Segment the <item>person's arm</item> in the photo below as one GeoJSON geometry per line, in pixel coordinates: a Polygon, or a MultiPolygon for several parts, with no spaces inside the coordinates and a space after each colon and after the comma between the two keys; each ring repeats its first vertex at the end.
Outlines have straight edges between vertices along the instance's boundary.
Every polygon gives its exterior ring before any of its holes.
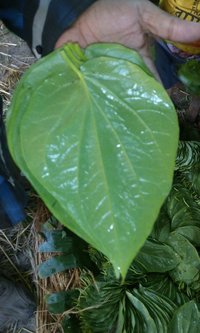
{"type": "Polygon", "coordinates": [[[97,0],[18,0],[1,0],[0,5],[0,18],[9,29],[26,41],[36,57],[44,56],[53,50],[56,42],[62,34],[65,31],[74,23],[83,12],[87,10],[89,6],[97,0]]]}

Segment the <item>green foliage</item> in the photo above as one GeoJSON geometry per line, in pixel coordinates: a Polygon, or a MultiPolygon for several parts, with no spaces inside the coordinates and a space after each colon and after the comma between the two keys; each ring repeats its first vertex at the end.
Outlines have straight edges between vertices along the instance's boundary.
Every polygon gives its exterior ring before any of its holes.
{"type": "MultiPolygon", "coordinates": [[[[81,288],[48,295],[46,300],[49,311],[53,314],[61,313],[67,310],[69,314],[63,317],[62,327],[64,332],[103,333],[198,333],[200,321],[199,305],[200,285],[200,165],[199,142],[179,142],[173,186],[164,204],[160,209],[171,184],[177,140],[177,126],[175,113],[166,95],[153,78],[137,53],[116,44],[95,44],[83,51],[76,45],[69,45],[55,52],[32,67],[21,82],[14,97],[7,126],[9,144],[13,157],[56,217],[71,230],[88,242],[90,247],[66,229],[57,230],[48,223],[43,230],[45,240],[39,251],[57,253],[39,267],[40,277],[47,277],[54,273],[75,267],[83,268],[81,279],[81,288]],[[80,321],[70,313],[70,309],[75,307],[80,321]],[[122,280],[115,277],[122,273],[122,280]]],[[[196,63],[192,62],[185,65],[180,72],[181,79],[194,93],[200,93],[200,88],[196,63]]]]}
{"type": "Polygon", "coordinates": [[[140,280],[140,285],[134,285],[134,278],[121,285],[119,282],[104,275],[101,279],[95,280],[88,276],[83,279],[84,284],[78,302],[78,309],[81,310],[80,315],[82,332],[86,333],[90,332],[94,333],[103,332],[111,333],[116,332],[120,333],[124,332],[129,333],[168,333],[168,328],[176,309],[190,299],[178,290],[174,284],[165,276],[159,274],[155,276],[148,275],[140,280]],[[173,297],[173,301],[170,297],[173,297]]]}
{"type": "MultiPolygon", "coordinates": [[[[162,333],[180,332],[187,333],[192,332],[197,333],[199,323],[198,296],[200,291],[199,262],[198,245],[198,224],[200,220],[198,197],[194,190],[191,191],[192,186],[185,186],[185,173],[193,173],[193,167],[188,169],[181,169],[184,175],[180,176],[180,171],[175,176],[174,185],[171,192],[162,208],[151,234],[133,262],[123,283],[116,279],[112,266],[105,256],[93,248],[89,248],[90,258],[101,271],[100,274],[82,273],[81,287],[76,297],[70,305],[74,305],[79,315],[81,326],[80,332],[89,333],[103,332],[110,333],[162,333]],[[176,222],[176,228],[173,223],[174,216],[179,213],[179,218],[176,222]],[[195,215],[191,214],[195,207],[195,215]],[[187,212],[183,208],[187,207],[187,212]]],[[[63,306],[65,301],[61,300],[61,304],[53,304],[53,313],[63,306]]],[[[68,320],[69,332],[73,333],[70,316],[68,320]]],[[[69,303],[71,298],[69,294],[69,303]]]]}
{"type": "Polygon", "coordinates": [[[55,230],[51,231],[45,232],[45,237],[46,241],[39,245],[39,252],[44,252],[42,253],[48,252],[46,253],[50,252],[50,253],[54,252],[58,253],[59,252],[71,253],[73,244],[72,238],[67,236],[65,231],[61,230],[55,230]]]}
{"type": "Polygon", "coordinates": [[[194,246],[183,236],[175,231],[171,233],[168,240],[168,244],[173,248],[175,252],[179,254],[181,260],[177,266],[176,268],[175,268],[169,273],[172,278],[175,282],[180,283],[187,285],[191,285],[193,283],[197,281],[199,282],[199,288],[200,286],[200,258],[198,253],[194,246]]]}
{"type": "Polygon", "coordinates": [[[48,311],[55,314],[61,314],[66,311],[69,310],[74,307],[74,300],[77,299],[77,298],[79,294],[78,290],[74,289],[73,290],[63,291],[55,293],[50,294],[46,296],[46,302],[48,311]]]}
{"type": "Polygon", "coordinates": [[[123,301],[124,293],[123,287],[121,287],[119,281],[98,281],[94,284],[90,276],[85,276],[82,282],[84,283],[85,287],[81,292],[81,295],[78,301],[78,310],[87,309],[83,312],[80,312],[81,324],[82,330],[84,333],[93,332],[100,332],[104,333],[113,331],[113,327],[117,326],[119,310],[120,302],[123,301]]]}
{"type": "Polygon", "coordinates": [[[168,215],[171,221],[171,230],[176,230],[176,228],[184,226],[195,226],[200,227],[200,207],[196,196],[193,190],[193,186],[188,183],[184,185],[184,182],[178,180],[178,182],[175,182],[169,195],[166,202],[167,210],[168,215]]]}
{"type": "Polygon", "coordinates": [[[185,186],[189,186],[191,194],[191,196],[194,192],[196,195],[196,199],[198,202],[199,204],[200,194],[200,163],[198,162],[195,164],[194,164],[191,170],[186,170],[182,176],[182,177],[184,181],[185,186]]]}
{"type": "Polygon", "coordinates": [[[63,318],[61,325],[62,323],[62,333],[64,332],[65,333],[81,333],[81,331],[78,321],[74,319],[75,318],[69,316],[65,316],[64,319],[63,318]]]}
{"type": "Polygon", "coordinates": [[[180,66],[178,73],[179,78],[182,83],[188,88],[189,92],[190,92],[196,95],[200,95],[200,83],[199,79],[200,75],[200,62],[197,60],[189,60],[184,64],[180,66]]]}
{"type": "Polygon", "coordinates": [[[63,254],[65,255],[54,256],[40,264],[38,271],[38,274],[40,278],[46,278],[56,273],[62,272],[70,269],[78,267],[78,264],[76,259],[74,255],[72,254],[67,254],[69,255],[63,254]]]}
{"type": "Polygon", "coordinates": [[[184,292],[179,289],[179,288],[173,281],[170,277],[169,274],[159,274],[153,273],[155,274],[149,274],[145,276],[142,281],[143,286],[147,287],[156,292],[160,295],[166,297],[172,301],[176,306],[180,306],[189,301],[190,299],[184,292]]]}
{"type": "MultiPolygon", "coordinates": [[[[83,289],[78,303],[79,309],[83,310],[84,306],[90,307],[90,311],[82,312],[81,317],[83,332],[134,333],[158,333],[162,332],[171,333],[186,333],[199,331],[199,317],[198,302],[200,290],[200,278],[199,235],[200,213],[199,196],[195,189],[193,181],[195,164],[191,162],[188,167],[180,167],[175,175],[174,185],[161,211],[150,236],[131,265],[124,283],[116,286],[115,275],[111,273],[109,264],[104,257],[92,250],[92,258],[99,265],[101,261],[102,275],[92,279],[88,279],[86,285],[83,289]],[[107,322],[112,323],[106,331],[105,317],[107,322]],[[116,315],[118,303],[118,318],[116,315]],[[94,329],[93,322],[96,325],[94,329]]],[[[191,144],[192,156],[195,156],[196,145],[191,144]]],[[[186,160],[184,154],[182,158],[186,160]]]]}
{"type": "Polygon", "coordinates": [[[169,327],[169,332],[172,333],[199,333],[200,321],[200,313],[197,305],[195,301],[191,301],[181,306],[174,315],[169,327]]]}
{"type": "Polygon", "coordinates": [[[174,269],[180,262],[181,260],[180,256],[168,245],[166,243],[162,243],[156,240],[150,239],[148,240],[147,240],[137,256],[136,257],[134,261],[134,263],[146,272],[156,272],[160,273],[167,272],[174,269]]]}
{"type": "Polygon", "coordinates": [[[74,235],[68,230],[64,229],[64,226],[62,229],[58,229],[58,224],[53,221],[49,220],[42,227],[42,234],[45,240],[39,247],[39,252],[46,253],[51,253],[53,256],[48,259],[40,264],[38,268],[38,273],[40,278],[46,278],[52,276],[53,274],[61,272],[78,267],[86,267],[93,270],[94,265],[91,262],[89,255],[87,251],[88,245],[84,242],[78,237],[74,235]]]}
{"type": "Polygon", "coordinates": [[[200,161],[200,142],[196,141],[180,141],[178,146],[178,150],[176,160],[176,170],[182,171],[190,169],[192,167],[198,163],[199,165],[200,161]]]}
{"type": "Polygon", "coordinates": [[[197,247],[200,247],[200,226],[190,225],[192,226],[186,226],[178,227],[176,230],[176,232],[180,234],[186,238],[188,240],[194,245],[197,247]]]}
{"type": "MultiPolygon", "coordinates": [[[[147,238],[158,215],[161,206],[170,189],[173,173],[178,137],[177,117],[173,106],[163,87],[154,79],[137,53],[122,46],[113,44],[100,44],[89,46],[86,50],[82,50],[76,45],[69,44],[47,56],[32,66],[26,73],[19,84],[14,96],[7,121],[8,142],[12,156],[56,218],[75,233],[107,256],[114,266],[116,275],[124,278],[133,259],[147,238]]],[[[71,257],[70,266],[74,262],[71,257]]],[[[49,264],[57,259],[52,259],[49,264]]]]}

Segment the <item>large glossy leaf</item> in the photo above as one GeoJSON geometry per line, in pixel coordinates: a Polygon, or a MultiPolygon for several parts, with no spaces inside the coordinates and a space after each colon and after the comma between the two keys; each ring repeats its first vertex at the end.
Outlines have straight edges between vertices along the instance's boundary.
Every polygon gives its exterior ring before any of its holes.
{"type": "Polygon", "coordinates": [[[15,94],[8,118],[7,127],[9,146],[13,157],[55,216],[64,224],[74,232],[109,257],[117,275],[125,276],[127,269],[148,235],[171,185],[178,138],[178,129],[175,111],[165,91],[155,79],[151,76],[139,57],[122,46],[108,45],[99,50],[100,46],[94,45],[84,52],[76,45],[68,45],[38,62],[25,74],[15,94]],[[108,52],[109,47],[114,50],[108,52]]]}

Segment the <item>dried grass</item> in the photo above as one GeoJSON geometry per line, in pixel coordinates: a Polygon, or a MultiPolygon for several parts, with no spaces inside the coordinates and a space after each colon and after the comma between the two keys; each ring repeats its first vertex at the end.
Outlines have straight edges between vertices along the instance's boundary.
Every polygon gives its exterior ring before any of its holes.
{"type": "MultiPolygon", "coordinates": [[[[54,333],[63,332],[61,324],[64,315],[58,315],[50,314],[47,309],[45,299],[48,294],[63,291],[80,287],[80,273],[79,269],[71,270],[63,273],[59,273],[45,279],[40,279],[37,273],[39,265],[54,254],[42,253],[38,251],[39,246],[44,240],[41,235],[40,232],[42,224],[46,222],[51,215],[41,200],[35,194],[31,194],[30,200],[31,202],[32,208],[29,207],[27,212],[28,218],[32,223],[25,226],[21,224],[16,228],[9,229],[9,232],[5,230],[0,230],[0,255],[1,269],[11,276],[13,279],[23,282],[32,293],[35,284],[37,299],[36,326],[36,333],[54,333]],[[18,261],[18,253],[23,251],[23,256],[28,258],[30,262],[30,267],[29,271],[25,270],[21,270],[21,265],[18,261]]],[[[25,328],[18,330],[13,327],[7,333],[23,333],[27,332],[32,333],[34,332],[25,328]]]]}
{"type": "Polygon", "coordinates": [[[8,31],[0,21],[0,41],[1,39],[0,46],[0,94],[2,95],[4,102],[4,106],[6,110],[9,105],[13,90],[15,88],[16,84],[23,73],[30,65],[35,60],[24,42],[15,36],[8,32],[8,31]]]}
{"type": "MultiPolygon", "coordinates": [[[[16,282],[22,283],[26,288],[32,294],[36,293],[36,289],[33,280],[33,271],[31,263],[32,259],[34,255],[33,251],[34,247],[35,239],[34,240],[35,235],[32,231],[32,226],[28,221],[23,224],[16,225],[16,227],[4,230],[0,230],[0,259],[1,273],[7,276],[11,279],[16,282]]],[[[24,328],[18,329],[18,322],[4,333],[26,333],[24,332],[35,333],[35,320],[34,316],[29,320],[31,321],[27,325],[28,328],[24,328]]]]}
{"type": "MultiPolygon", "coordinates": [[[[33,58],[29,51],[25,52],[24,43],[13,35],[8,32],[8,31],[0,21],[0,90],[0,94],[3,98],[4,106],[4,112],[6,112],[8,106],[9,106],[13,90],[22,74],[30,65],[33,61],[33,58]],[[20,55],[22,44],[23,46],[23,54],[20,55]]],[[[0,253],[1,271],[5,269],[9,275],[23,280],[27,286],[27,280],[21,272],[18,267],[18,254],[24,252],[25,258],[29,257],[30,246],[30,226],[25,223],[25,227],[21,224],[6,230],[0,230],[0,253]]]]}
{"type": "Polygon", "coordinates": [[[54,315],[49,313],[46,306],[45,299],[47,295],[53,293],[67,290],[76,288],[80,286],[80,271],[77,269],[71,270],[67,272],[54,274],[54,275],[48,278],[44,279],[39,279],[37,272],[38,265],[47,260],[53,254],[41,253],[38,251],[39,245],[44,241],[39,233],[41,229],[41,225],[47,221],[50,215],[47,209],[42,202],[38,198],[37,209],[33,218],[33,222],[35,235],[35,256],[33,264],[33,268],[35,273],[35,281],[37,289],[37,293],[38,307],[37,311],[36,318],[37,333],[53,333],[62,332],[61,322],[63,318],[63,315],[54,315]]]}

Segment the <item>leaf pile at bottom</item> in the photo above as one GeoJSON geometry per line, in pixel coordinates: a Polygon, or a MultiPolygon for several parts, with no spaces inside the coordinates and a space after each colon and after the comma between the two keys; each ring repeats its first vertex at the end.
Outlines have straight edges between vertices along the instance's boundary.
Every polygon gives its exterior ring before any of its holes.
{"type": "MultiPolygon", "coordinates": [[[[124,282],[116,279],[112,266],[105,256],[93,248],[88,248],[86,243],[81,245],[76,251],[80,240],[72,235],[68,238],[69,248],[63,250],[69,254],[72,250],[75,258],[74,262],[82,269],[81,280],[81,288],[77,290],[71,290],[56,294],[48,295],[47,300],[48,310],[54,313],[68,311],[63,321],[63,332],[104,333],[199,333],[200,321],[200,258],[199,254],[200,240],[200,169],[199,142],[180,142],[177,160],[173,186],[160,212],[159,216],[149,237],[133,262],[124,282]],[[70,310],[72,306],[76,315],[72,314],[70,310]],[[80,257],[80,253],[84,253],[84,259],[80,257]]],[[[45,248],[48,249],[48,235],[45,248]]]]}

